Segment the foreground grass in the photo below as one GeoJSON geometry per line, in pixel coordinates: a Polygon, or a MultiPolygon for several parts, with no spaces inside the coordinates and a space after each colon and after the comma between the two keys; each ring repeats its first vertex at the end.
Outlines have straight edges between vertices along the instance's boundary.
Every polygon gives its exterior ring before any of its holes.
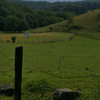
{"type": "MultiPolygon", "coordinates": [[[[100,93],[99,90],[99,77],[95,77],[99,75],[100,75],[99,71],[100,69],[99,64],[100,66],[100,51],[99,53],[100,47],[100,41],[85,38],[74,36],[74,38],[70,41],[68,41],[69,34],[67,35],[66,36],[64,32],[65,37],[61,36],[66,39],[64,41],[41,43],[32,43],[30,42],[26,43],[23,41],[30,41],[36,39],[37,42],[41,36],[37,34],[36,33],[36,37],[33,33],[33,38],[31,37],[26,40],[27,39],[18,34],[19,38],[17,37],[18,38],[20,42],[12,43],[10,42],[0,41],[0,85],[7,83],[10,83],[13,87],[14,85],[14,63],[15,47],[22,45],[24,49],[23,56],[23,61],[22,90],[22,100],[35,100],[33,99],[40,100],[44,100],[44,99],[48,100],[52,99],[53,93],[56,88],[69,88],[75,90],[80,89],[83,94],[81,98],[78,100],[98,100],[100,99],[98,94],[100,93]],[[42,96],[43,92],[45,94],[42,96]]],[[[52,35],[48,34],[40,34],[44,37],[43,41],[48,41],[48,38],[53,39],[52,35]]],[[[13,97],[0,96],[2,100],[8,99],[6,100],[13,100],[13,97]]],[[[55,35],[62,36],[56,33],[55,33],[54,37],[59,40],[55,35]]]]}

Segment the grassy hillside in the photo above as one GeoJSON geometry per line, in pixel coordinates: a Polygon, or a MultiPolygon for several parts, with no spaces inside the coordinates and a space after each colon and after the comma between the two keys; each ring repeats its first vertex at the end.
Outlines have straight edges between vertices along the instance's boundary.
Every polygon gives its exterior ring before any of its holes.
{"type": "MultiPolygon", "coordinates": [[[[17,41],[14,43],[4,41],[0,41],[0,85],[7,83],[10,83],[13,87],[14,85],[14,62],[15,56],[14,58],[15,52],[15,47],[22,45],[24,49],[23,56],[23,64],[22,85],[22,100],[49,100],[53,100],[52,97],[55,89],[58,88],[69,88],[75,90],[80,89],[83,94],[81,98],[77,100],[99,100],[100,90],[99,86],[100,82],[100,78],[96,76],[100,75],[100,66],[99,68],[100,62],[100,51],[99,53],[100,47],[100,41],[96,40],[89,39],[81,37],[75,36],[74,37],[71,41],[68,41],[68,37],[72,34],[63,33],[65,34],[57,33],[48,33],[42,34],[33,34],[30,38],[26,38],[22,35],[19,34],[15,36],[19,39],[20,42],[17,41]],[[45,37],[44,40],[48,42],[48,38],[59,36],[62,38],[61,35],[64,36],[66,35],[65,41],[52,42],[42,43],[32,43],[31,41],[40,39],[40,37],[45,37]],[[41,96],[43,92],[45,93],[43,97],[41,97],[41,96]],[[29,41],[26,44],[25,41],[29,41]]],[[[8,97],[0,95],[0,99],[5,100],[13,100],[13,97],[8,97]]],[[[2,35],[8,40],[10,36],[11,35],[2,35]]]]}
{"type": "Polygon", "coordinates": [[[100,39],[100,34],[99,36],[100,28],[100,11],[98,8],[97,10],[91,11],[88,12],[88,13],[77,16],[73,18],[73,22],[71,23],[70,23],[66,20],[62,22],[47,26],[42,28],[40,28],[34,29],[29,31],[34,32],[46,32],[53,31],[60,32],[58,31],[63,32],[70,32],[75,34],[76,35],[80,35],[82,36],[91,38],[96,39],[100,39]],[[50,27],[52,27],[52,30],[50,30],[50,27]]]}

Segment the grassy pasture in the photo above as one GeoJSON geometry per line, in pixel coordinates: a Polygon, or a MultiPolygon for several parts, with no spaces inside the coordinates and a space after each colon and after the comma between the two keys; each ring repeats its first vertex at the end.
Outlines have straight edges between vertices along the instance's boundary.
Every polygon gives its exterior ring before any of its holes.
{"type": "MultiPolygon", "coordinates": [[[[12,35],[4,35],[0,34],[0,39],[2,36],[2,40],[5,39],[5,41],[0,41],[0,85],[7,83],[13,84],[11,85],[14,86],[14,63],[15,47],[22,45],[24,49],[23,56],[23,66],[22,95],[22,100],[34,100],[34,99],[38,100],[42,100],[47,99],[45,100],[50,100],[50,97],[52,97],[54,89],[59,88],[69,88],[75,90],[79,89],[81,90],[83,94],[81,98],[77,100],[98,100],[100,99],[98,94],[100,93],[99,90],[99,77],[95,77],[95,76],[100,75],[99,69],[100,70],[99,64],[100,66],[100,41],[96,40],[89,39],[76,36],[70,41],[68,41],[68,38],[73,34],[61,33],[41,33],[37,34],[32,34],[30,38],[26,38],[21,34],[14,35],[16,36],[18,40],[17,39],[16,43],[6,42],[6,40],[10,39],[12,35]],[[63,39],[64,37],[65,41],[52,42],[42,43],[42,42],[38,44],[37,41],[48,41],[51,39],[55,40],[63,39]],[[41,96],[43,92],[45,93],[43,97],[43,99],[41,96]],[[34,39],[35,43],[31,43],[34,39]],[[26,44],[25,41],[29,41],[26,44]]],[[[0,96],[2,100],[8,99],[6,100],[13,100],[13,97],[0,96]]]]}

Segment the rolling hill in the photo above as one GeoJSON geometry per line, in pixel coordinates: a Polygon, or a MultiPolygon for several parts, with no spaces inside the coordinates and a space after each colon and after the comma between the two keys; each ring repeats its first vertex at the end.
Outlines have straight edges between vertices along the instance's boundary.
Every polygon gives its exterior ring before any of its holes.
{"type": "Polygon", "coordinates": [[[74,2],[79,1],[83,1],[81,0],[21,0],[24,1],[41,1],[54,2],[59,2],[57,1],[61,2],[65,1],[65,2],[69,1],[74,2]]]}
{"type": "Polygon", "coordinates": [[[67,20],[65,20],[61,22],[47,26],[46,27],[38,28],[31,30],[29,31],[34,32],[42,32],[40,33],[45,32],[49,32],[51,31],[56,32],[54,31],[59,32],[64,32],[73,33],[73,34],[82,36],[95,39],[100,39],[100,32],[99,34],[100,30],[100,9],[96,9],[96,10],[89,11],[89,12],[75,17],[71,20],[73,21],[69,23],[69,21],[67,20]]]}

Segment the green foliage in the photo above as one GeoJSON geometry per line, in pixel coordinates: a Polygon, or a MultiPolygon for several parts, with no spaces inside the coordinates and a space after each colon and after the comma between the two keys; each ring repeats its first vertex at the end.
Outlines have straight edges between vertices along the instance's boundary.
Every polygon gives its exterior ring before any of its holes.
{"type": "Polygon", "coordinates": [[[98,9],[100,10],[100,6],[98,9]]]}
{"type": "Polygon", "coordinates": [[[20,19],[24,19],[25,15],[23,11],[17,11],[15,15],[20,19]]]}
{"type": "MultiPolygon", "coordinates": [[[[25,28],[21,28],[19,30],[20,25],[18,26],[16,26],[17,24],[12,27],[12,30],[11,27],[7,27],[7,23],[5,21],[5,24],[3,28],[2,29],[2,30],[7,31],[23,31],[25,29],[25,30],[30,28],[34,28],[41,27],[52,24],[63,21],[64,20],[68,19],[69,23],[72,23],[73,19],[74,18],[70,17],[72,15],[73,16],[85,13],[90,10],[93,10],[100,6],[100,3],[98,2],[83,1],[79,2],[58,2],[54,3],[44,2],[37,2],[29,1],[31,2],[16,0],[9,0],[7,1],[1,1],[0,4],[0,11],[1,11],[0,15],[3,16],[4,19],[7,19],[4,17],[8,17],[10,15],[14,16],[12,17],[16,17],[20,20],[24,19],[25,20],[23,24],[24,24],[26,20],[28,24],[27,25],[29,24],[29,27],[25,28]],[[39,9],[37,10],[32,10],[34,9],[39,9]],[[7,2],[10,1],[12,2],[7,2]]],[[[63,29],[63,31],[65,31],[68,29],[63,29]]],[[[22,24],[22,22],[19,23],[22,24]]]]}
{"type": "Polygon", "coordinates": [[[82,26],[78,25],[69,25],[69,29],[79,30],[83,28],[82,26]]]}
{"type": "MultiPolygon", "coordinates": [[[[72,2],[57,2],[53,3],[45,2],[37,2],[29,1],[31,2],[16,0],[1,0],[0,3],[0,16],[4,17],[2,18],[4,19],[0,20],[0,30],[9,31],[21,31],[26,30],[30,28],[34,28],[46,26],[52,24],[63,21],[64,20],[68,19],[68,23],[72,23],[73,19],[71,16],[73,16],[85,13],[90,10],[93,10],[99,7],[100,7],[100,2],[88,1],[72,2]],[[11,21],[11,24],[6,20],[8,16],[12,16],[14,19],[16,16],[16,19],[11,21]],[[27,23],[27,26],[26,24],[21,28],[20,26],[24,24],[25,23],[27,23]],[[39,9],[37,10],[32,10],[34,9],[39,9]],[[20,21],[23,19],[25,21],[20,21]],[[2,20],[6,19],[5,20],[5,21],[2,20]],[[10,1],[12,2],[7,2],[10,1]],[[19,22],[19,26],[18,24],[19,22]]],[[[63,31],[65,31],[68,29],[63,29],[63,31]]]]}
{"type": "Polygon", "coordinates": [[[52,27],[49,27],[50,31],[52,31],[52,27]]]}
{"type": "Polygon", "coordinates": [[[7,42],[10,42],[8,39],[7,42]]]}
{"type": "Polygon", "coordinates": [[[32,13],[33,13],[33,11],[30,7],[26,6],[23,6],[22,10],[25,12],[32,13]]]}
{"type": "Polygon", "coordinates": [[[16,37],[17,36],[12,36],[11,38],[13,43],[15,43],[16,37]]]}
{"type": "Polygon", "coordinates": [[[33,20],[34,16],[33,18],[32,14],[27,13],[26,16],[26,20],[29,24],[31,29],[32,28],[34,27],[33,24],[33,20]]]}
{"type": "Polygon", "coordinates": [[[0,1],[0,16],[4,17],[2,19],[1,17],[0,24],[1,24],[0,28],[1,26],[0,30],[3,31],[1,30],[6,31],[21,31],[26,30],[30,28],[34,28],[41,27],[51,24],[62,21],[62,18],[56,16],[56,14],[52,12],[39,10],[34,10],[27,6],[23,6],[18,3],[20,1],[16,2],[15,2],[16,0],[11,2],[5,1],[0,1]],[[5,18],[5,22],[4,20],[5,18]],[[22,24],[22,28],[21,26],[22,24]]]}
{"type": "Polygon", "coordinates": [[[100,19],[100,13],[97,14],[97,19],[95,20],[99,21],[100,19]]]}
{"type": "Polygon", "coordinates": [[[74,18],[75,17],[72,16],[68,17],[67,21],[68,19],[68,24],[71,24],[73,21],[74,18]]]}
{"type": "Polygon", "coordinates": [[[19,23],[18,30],[19,32],[24,30],[28,30],[29,29],[29,25],[27,21],[22,19],[19,23]]]}
{"type": "Polygon", "coordinates": [[[10,14],[9,10],[3,6],[1,6],[0,9],[0,16],[6,17],[7,16],[10,14]]]}
{"type": "Polygon", "coordinates": [[[17,17],[11,16],[7,16],[5,19],[5,30],[8,31],[15,31],[15,33],[18,29],[19,23],[19,19],[17,17]]]}
{"type": "Polygon", "coordinates": [[[5,26],[5,22],[4,17],[0,16],[0,30],[3,31],[5,26]]]}
{"type": "Polygon", "coordinates": [[[94,12],[94,10],[91,10],[91,12],[94,12]]]}
{"type": "Polygon", "coordinates": [[[65,20],[69,18],[70,17],[68,16],[73,14],[70,12],[58,12],[56,13],[57,17],[63,18],[65,20]]]}
{"type": "MultiPolygon", "coordinates": [[[[99,6],[100,8],[100,2],[97,0],[83,0],[85,1],[73,2],[57,2],[53,3],[45,2],[46,1],[42,2],[38,2],[30,1],[31,2],[23,1],[18,2],[23,5],[26,5],[32,8],[33,9],[43,9],[44,10],[45,8],[46,11],[61,12],[66,12],[64,13],[69,12],[75,12],[76,14],[77,15],[85,13],[89,11],[89,10],[93,10],[98,8],[99,6]]],[[[63,15],[62,16],[63,18],[63,15]]]]}

